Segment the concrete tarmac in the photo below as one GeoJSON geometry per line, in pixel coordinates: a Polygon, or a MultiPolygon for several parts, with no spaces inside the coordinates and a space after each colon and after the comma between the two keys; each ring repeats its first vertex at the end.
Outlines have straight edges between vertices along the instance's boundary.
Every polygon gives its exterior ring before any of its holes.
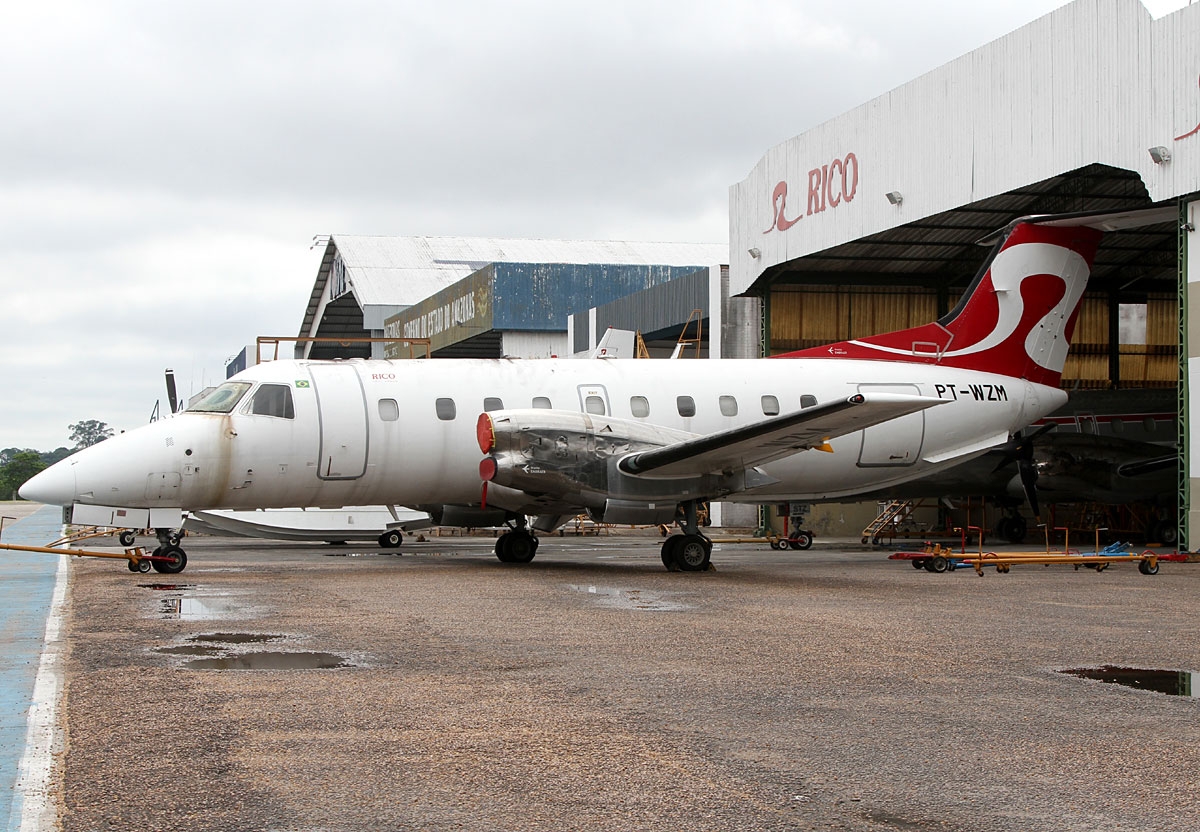
{"type": "Polygon", "coordinates": [[[717,545],[710,573],[667,573],[660,563],[658,537],[546,537],[533,564],[502,565],[482,537],[405,542],[398,556],[374,548],[189,537],[187,570],[178,576],[130,574],[119,561],[73,561],[65,710],[68,745],[61,770],[64,830],[633,830],[1178,830],[1200,830],[1200,700],[1075,678],[1060,670],[1109,665],[1200,671],[1195,619],[1200,567],[1166,562],[1154,577],[1125,564],[1103,570],[1015,566],[1010,574],[926,573],[850,541],[776,553],[763,544],[717,545]]]}

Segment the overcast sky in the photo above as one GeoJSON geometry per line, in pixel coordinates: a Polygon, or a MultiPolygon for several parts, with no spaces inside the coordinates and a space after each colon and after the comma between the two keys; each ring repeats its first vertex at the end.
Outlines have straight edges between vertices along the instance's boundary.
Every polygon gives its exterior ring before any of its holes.
{"type": "MultiPolygon", "coordinates": [[[[68,444],[68,424],[93,418],[122,431],[144,424],[163,393],[162,370],[174,367],[184,396],[223,379],[225,362],[260,335],[297,335],[320,260],[312,236],[333,233],[726,242],[728,186],[744,178],[767,149],[1063,5],[1062,0],[969,3],[961,0],[760,0],[664,2],[310,2],[298,1],[3,2],[0,65],[4,86],[0,211],[7,233],[0,258],[0,446],[49,450],[68,444]]],[[[1155,17],[1185,5],[1186,0],[1147,2],[1155,17]]]]}

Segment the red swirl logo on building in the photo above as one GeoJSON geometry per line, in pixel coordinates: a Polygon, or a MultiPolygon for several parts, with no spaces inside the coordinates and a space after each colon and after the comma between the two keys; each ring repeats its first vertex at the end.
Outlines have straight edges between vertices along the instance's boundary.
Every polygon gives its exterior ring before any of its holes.
{"type": "Polygon", "coordinates": [[[771,224],[763,233],[767,234],[775,230],[786,231],[803,217],[822,212],[852,201],[856,194],[859,181],[859,163],[856,155],[852,151],[843,158],[835,158],[830,162],[808,172],[808,189],[806,210],[798,213],[792,219],[788,219],[788,183],[783,179],[775,185],[771,197],[773,216],[771,224]]]}

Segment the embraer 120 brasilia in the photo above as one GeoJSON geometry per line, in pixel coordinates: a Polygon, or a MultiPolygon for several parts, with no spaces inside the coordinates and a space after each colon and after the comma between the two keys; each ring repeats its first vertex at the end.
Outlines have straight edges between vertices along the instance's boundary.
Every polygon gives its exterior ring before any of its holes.
{"type": "Polygon", "coordinates": [[[20,490],[27,499],[58,504],[117,526],[160,526],[160,551],[178,572],[187,558],[168,535],[181,510],[398,505],[420,507],[442,525],[507,525],[494,550],[504,563],[529,563],[537,551],[538,537],[584,511],[599,522],[627,524],[679,523],[682,533],[666,538],[660,554],[669,570],[707,569],[712,545],[697,523],[697,505],[712,499],[752,503],[829,500],[882,489],[953,466],[995,447],[1067,401],[1059,383],[1078,309],[1102,232],[1081,220],[1028,218],[1011,223],[957,307],[935,323],[762,360],[276,360],[240,372],[183,412],[92,446],[38,474],[20,490]]]}

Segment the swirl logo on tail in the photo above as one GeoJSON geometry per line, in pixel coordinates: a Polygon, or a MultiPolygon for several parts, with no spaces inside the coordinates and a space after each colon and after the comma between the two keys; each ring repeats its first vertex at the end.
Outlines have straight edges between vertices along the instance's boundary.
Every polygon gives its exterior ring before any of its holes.
{"type": "Polygon", "coordinates": [[[1091,228],[1072,226],[1067,227],[1019,223],[1014,226],[954,309],[936,323],[788,354],[792,356],[850,358],[927,363],[1003,374],[1049,385],[1059,384],[1079,306],[1102,233],[1091,228]]]}

